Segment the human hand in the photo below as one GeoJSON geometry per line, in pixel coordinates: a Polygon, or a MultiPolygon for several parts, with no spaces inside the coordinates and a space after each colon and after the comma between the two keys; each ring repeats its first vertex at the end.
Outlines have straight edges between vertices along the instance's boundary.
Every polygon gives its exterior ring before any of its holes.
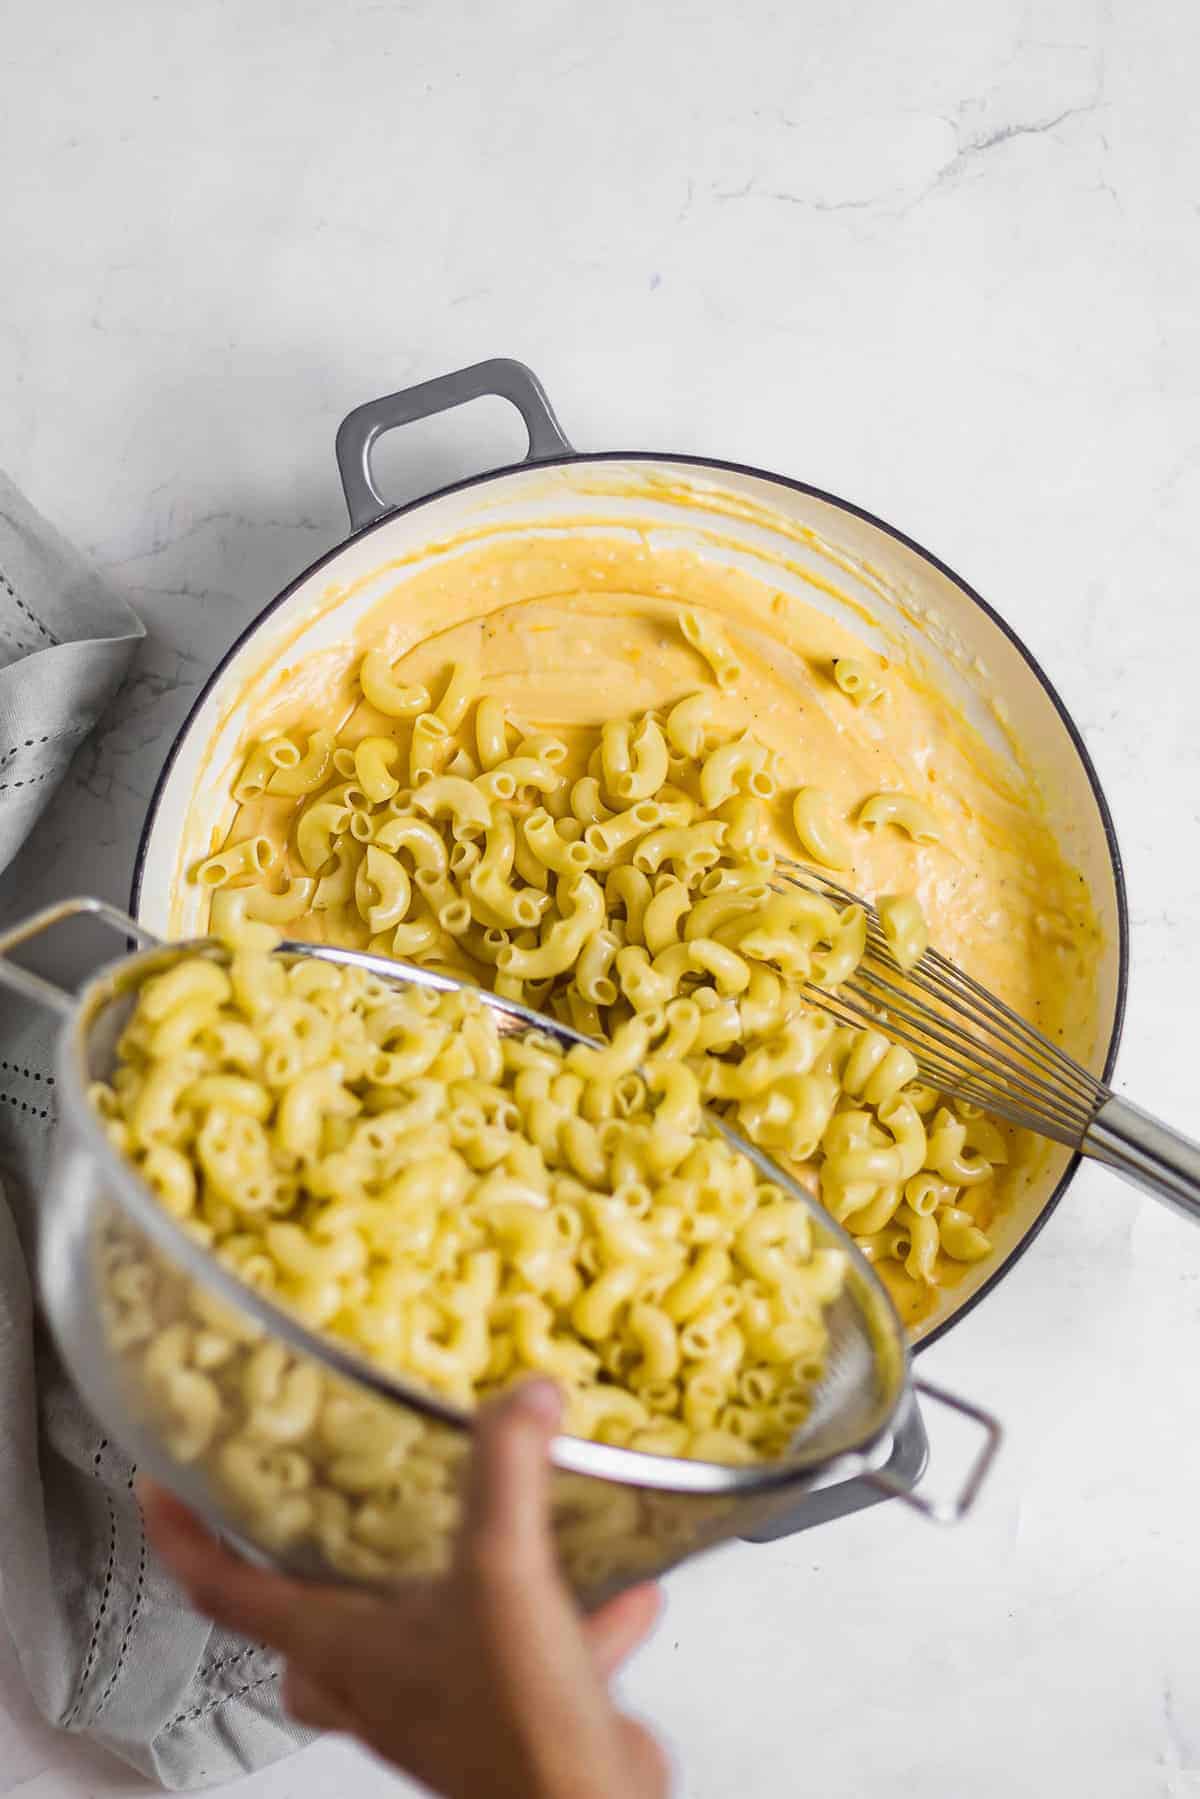
{"type": "Polygon", "coordinates": [[[447,1799],[664,1799],[670,1786],[665,1756],[646,1729],[617,1710],[607,1688],[611,1676],[651,1630],[659,1609],[658,1591],[649,1585],[627,1591],[590,1616],[583,1616],[558,1571],[549,1524],[548,1447],[560,1414],[560,1398],[551,1383],[535,1380],[479,1414],[465,1518],[453,1569],[443,1580],[408,1583],[382,1595],[305,1583],[256,1568],[219,1544],[178,1500],[147,1481],[138,1486],[150,1536],[198,1609],[230,1628],[277,1647],[286,1659],[283,1701],[299,1722],[349,1733],[447,1799]]]}

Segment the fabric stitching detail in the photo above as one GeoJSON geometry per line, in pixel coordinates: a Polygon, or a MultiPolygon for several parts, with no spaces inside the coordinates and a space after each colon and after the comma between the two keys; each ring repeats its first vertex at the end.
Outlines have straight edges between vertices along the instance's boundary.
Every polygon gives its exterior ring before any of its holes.
{"type": "Polygon", "coordinates": [[[0,1074],[6,1075],[5,1090],[0,1092],[0,1105],[5,1105],[42,1120],[52,1119],[56,1114],[53,1091],[55,1084],[54,1076],[42,1074],[25,1066],[2,1060],[0,1064],[0,1074]],[[22,1079],[52,1091],[32,1095],[28,1099],[11,1090],[13,1081],[22,1079]],[[44,1100],[44,1105],[38,1105],[37,1100],[44,1100]]]}
{"type": "Polygon", "coordinates": [[[0,1104],[8,1105],[23,1112],[45,1120],[52,1116],[50,1110],[32,1105],[12,1093],[0,1093],[0,1104]]]}
{"type": "Polygon", "coordinates": [[[55,732],[45,734],[40,737],[23,740],[22,743],[12,745],[0,755],[0,768],[27,749],[85,736],[90,728],[88,725],[78,725],[55,732]]]}
{"type": "MultiPolygon", "coordinates": [[[[116,1664],[92,1715],[91,1722],[93,1726],[103,1710],[122,1672],[143,1603],[147,1562],[147,1543],[143,1513],[139,1504],[137,1508],[139,1524],[139,1553],[136,1586],[116,1664]]],[[[131,1464],[126,1486],[129,1493],[133,1493],[136,1464],[131,1464]]]]}
{"type": "Polygon", "coordinates": [[[57,647],[61,647],[60,641],[25,604],[18,595],[9,579],[0,570],[0,583],[10,596],[17,607],[49,643],[57,647]]]}
{"type": "Polygon", "coordinates": [[[197,1670],[197,1678],[207,1678],[217,1673],[228,1669],[249,1657],[267,1651],[267,1646],[263,1644],[251,1644],[232,1654],[219,1656],[209,1661],[201,1663],[197,1670]]]}
{"type": "Polygon", "coordinates": [[[15,789],[33,787],[51,779],[59,779],[61,771],[57,769],[48,770],[37,776],[12,782],[0,783],[0,792],[15,789]]]}
{"type": "MultiPolygon", "coordinates": [[[[105,1496],[109,1520],[109,1550],[106,1574],[93,1625],[88,1651],[79,1681],[76,1696],[69,1712],[63,1721],[63,1728],[69,1729],[77,1716],[83,1700],[88,1680],[96,1659],[101,1627],[107,1612],[112,1586],[116,1552],[117,1525],[115,1505],[106,1489],[105,1496]]],[[[109,1440],[103,1438],[93,1457],[93,1477],[100,1481],[100,1465],[109,1440]]]]}
{"type": "Polygon", "coordinates": [[[281,1671],[277,1670],[270,1674],[260,1677],[209,1703],[178,1714],[169,1720],[162,1728],[164,1732],[180,1724],[194,1721],[207,1716],[231,1701],[242,1698],[249,1692],[280,1679],[281,1671]]]}
{"type": "Polygon", "coordinates": [[[0,1071],[11,1073],[36,1082],[43,1083],[49,1086],[55,1086],[55,1078],[51,1075],[45,1075],[35,1070],[0,1059],[0,1071]]]}

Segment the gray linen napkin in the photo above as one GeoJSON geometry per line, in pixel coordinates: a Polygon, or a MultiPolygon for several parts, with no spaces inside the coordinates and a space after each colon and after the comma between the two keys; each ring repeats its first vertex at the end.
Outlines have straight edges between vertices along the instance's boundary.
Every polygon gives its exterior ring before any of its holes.
{"type": "MultiPolygon", "coordinates": [[[[279,1710],[277,1662],[267,1651],[222,1632],[187,1609],[147,1544],[132,1487],[133,1467],[84,1410],[36,1318],[29,1278],[39,1190],[53,1118],[53,1025],[4,991],[0,996],[0,1457],[0,1606],[36,1702],[49,1720],[97,1741],[164,1786],[181,1790],[230,1779],[289,1752],[309,1737],[279,1710]]],[[[49,802],[72,756],[116,693],[143,632],[140,622],[0,473],[0,879],[49,802]]],[[[80,867],[63,868],[63,893],[80,886],[80,867]]]]}

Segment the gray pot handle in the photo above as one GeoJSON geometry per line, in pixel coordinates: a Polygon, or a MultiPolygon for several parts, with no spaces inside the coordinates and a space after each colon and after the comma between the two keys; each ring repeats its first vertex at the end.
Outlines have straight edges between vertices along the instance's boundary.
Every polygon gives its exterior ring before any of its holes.
{"type": "Polygon", "coordinates": [[[446,411],[480,397],[497,396],[509,400],[520,412],[530,437],[526,462],[534,463],[574,454],[539,380],[527,366],[513,359],[496,357],[360,405],[345,418],[337,433],[335,450],[353,532],[358,531],[393,510],[375,486],[371,463],[372,449],[379,436],[388,430],[446,411]]]}

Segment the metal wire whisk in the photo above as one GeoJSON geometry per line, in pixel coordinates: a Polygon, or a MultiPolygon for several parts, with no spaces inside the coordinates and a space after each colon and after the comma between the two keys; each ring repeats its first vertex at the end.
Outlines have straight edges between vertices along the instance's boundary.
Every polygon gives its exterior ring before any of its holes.
{"type": "Polygon", "coordinates": [[[782,878],[839,906],[859,905],[866,916],[867,938],[865,957],[852,977],[832,991],[806,982],[805,995],[842,1023],[875,1028],[913,1054],[923,1079],[942,1093],[974,1102],[986,1111],[1073,1148],[1105,1164],[1200,1223],[1200,1146],[1129,1102],[1118,1097],[1039,1030],[935,949],[927,949],[913,970],[903,971],[891,952],[875,908],[833,880],[801,864],[784,861],[777,865],[782,878]]]}

